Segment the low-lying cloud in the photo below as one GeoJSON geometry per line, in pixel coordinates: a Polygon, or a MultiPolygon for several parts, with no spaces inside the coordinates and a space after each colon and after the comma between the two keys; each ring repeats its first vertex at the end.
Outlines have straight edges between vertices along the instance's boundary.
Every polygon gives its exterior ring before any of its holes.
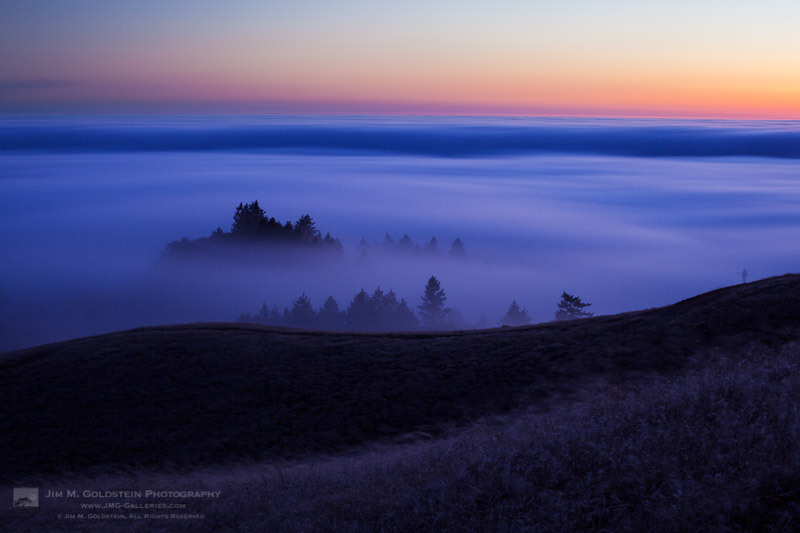
{"type": "Polygon", "coordinates": [[[35,125],[13,124],[0,128],[0,149],[81,152],[210,151],[242,151],[287,150],[326,154],[337,152],[409,155],[456,158],[552,153],[587,154],[646,157],[706,157],[751,156],[795,159],[800,158],[800,129],[796,123],[787,122],[727,123],[719,121],[673,121],[667,124],[647,121],[529,121],[517,126],[511,121],[474,121],[468,124],[450,120],[424,124],[395,122],[341,121],[322,124],[266,120],[227,121],[224,125],[205,123],[187,125],[172,121],[152,123],[138,122],[112,127],[96,122],[68,125],[52,122],[35,125]]]}

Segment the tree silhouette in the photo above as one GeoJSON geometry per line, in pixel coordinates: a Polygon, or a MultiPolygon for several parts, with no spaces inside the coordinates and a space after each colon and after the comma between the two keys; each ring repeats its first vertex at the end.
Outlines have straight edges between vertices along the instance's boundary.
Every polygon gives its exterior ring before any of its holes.
{"type": "Polygon", "coordinates": [[[463,258],[466,254],[466,250],[464,245],[460,238],[456,238],[452,244],[449,251],[449,256],[456,258],[463,258]]]}
{"type": "Polygon", "coordinates": [[[240,203],[235,209],[230,232],[226,234],[220,226],[207,237],[191,240],[186,237],[168,243],[162,253],[163,258],[189,254],[204,255],[229,254],[234,248],[229,244],[256,243],[276,245],[291,243],[341,253],[343,249],[340,241],[328,233],[323,237],[309,214],[302,215],[294,225],[288,220],[284,225],[273,217],[268,217],[259,204],[257,199],[250,203],[240,203]]]}
{"type": "Polygon", "coordinates": [[[390,289],[389,293],[384,293],[378,286],[371,297],[375,311],[375,323],[381,329],[387,329],[386,326],[391,322],[394,313],[398,304],[395,293],[390,289]]]}
{"type": "Polygon", "coordinates": [[[436,238],[432,237],[430,241],[426,243],[423,249],[426,253],[436,253],[440,252],[440,250],[438,246],[438,242],[436,238]]]}
{"type": "Polygon", "coordinates": [[[342,248],[341,242],[336,238],[332,237],[328,231],[325,236],[323,240],[324,244],[334,248],[341,252],[342,248]]]}
{"type": "Polygon", "coordinates": [[[348,329],[355,330],[370,330],[374,328],[375,307],[373,301],[363,288],[355,297],[348,307],[346,320],[348,329]]]}
{"type": "Polygon", "coordinates": [[[318,241],[320,237],[320,232],[316,228],[313,220],[307,213],[298,219],[294,227],[294,232],[300,242],[311,243],[318,241]]]}
{"type": "Polygon", "coordinates": [[[428,281],[422,299],[422,304],[418,306],[419,311],[422,319],[423,325],[430,329],[441,329],[445,324],[445,318],[451,309],[443,307],[446,300],[445,290],[441,289],[439,280],[435,276],[431,276],[428,281]]]}
{"type": "Polygon", "coordinates": [[[313,308],[309,297],[304,292],[303,294],[295,300],[289,313],[289,324],[298,327],[312,327],[315,316],[313,308]]]}
{"type": "Polygon", "coordinates": [[[235,210],[234,217],[234,221],[231,228],[231,233],[248,234],[254,234],[258,231],[259,227],[265,219],[265,212],[259,205],[257,199],[251,203],[240,203],[235,210]]]}
{"type": "Polygon", "coordinates": [[[514,299],[510,305],[507,311],[501,321],[502,325],[515,326],[528,325],[531,321],[530,317],[525,309],[521,309],[514,299]]]}
{"type": "Polygon", "coordinates": [[[397,243],[398,248],[405,250],[411,250],[413,247],[413,242],[411,238],[405,233],[397,243]]]}
{"type": "Polygon", "coordinates": [[[261,323],[268,323],[269,319],[269,310],[265,301],[262,306],[258,312],[254,317],[255,321],[261,323]]]}
{"type": "Polygon", "coordinates": [[[339,309],[337,302],[332,296],[329,296],[317,313],[317,323],[320,328],[331,330],[339,329],[342,327],[344,320],[343,314],[339,309]]]}
{"type": "Polygon", "coordinates": [[[555,320],[566,320],[592,316],[594,313],[584,311],[585,308],[592,305],[591,303],[585,303],[581,301],[581,298],[563,292],[561,300],[558,304],[558,309],[555,313],[555,320]]]}
{"type": "Polygon", "coordinates": [[[406,299],[401,299],[394,313],[393,325],[393,329],[404,331],[409,331],[416,330],[419,326],[419,321],[414,313],[410,308],[405,300],[406,299]]]}
{"type": "Polygon", "coordinates": [[[268,323],[274,325],[280,325],[282,322],[282,317],[279,309],[277,305],[274,305],[272,309],[269,314],[268,323]]]}

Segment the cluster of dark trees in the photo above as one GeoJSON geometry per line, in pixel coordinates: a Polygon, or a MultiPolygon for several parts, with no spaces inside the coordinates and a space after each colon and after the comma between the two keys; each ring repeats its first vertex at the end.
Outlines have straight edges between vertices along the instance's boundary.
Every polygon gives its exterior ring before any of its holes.
{"type": "MultiPolygon", "coordinates": [[[[434,237],[424,244],[415,243],[406,233],[398,240],[396,240],[387,232],[381,245],[369,243],[363,236],[359,243],[359,248],[365,251],[376,247],[388,250],[411,253],[421,253],[431,255],[436,255],[443,254],[445,250],[439,247],[438,240],[434,237]]],[[[454,258],[462,258],[466,256],[466,247],[460,238],[456,238],[449,248],[446,251],[447,255],[454,258]]]]}
{"type": "Polygon", "coordinates": [[[309,214],[302,215],[295,223],[288,221],[281,223],[274,217],[269,217],[256,200],[251,203],[241,203],[236,207],[230,232],[224,232],[220,226],[208,237],[191,240],[186,237],[167,244],[165,253],[169,255],[201,251],[207,251],[212,248],[219,249],[219,245],[258,244],[287,245],[300,245],[306,248],[324,249],[341,252],[342,246],[339,240],[328,233],[323,237],[309,214]]]}
{"type": "MultiPolygon", "coordinates": [[[[593,304],[584,302],[578,297],[563,291],[561,299],[558,304],[554,320],[558,321],[563,320],[568,320],[593,316],[593,313],[584,310],[593,304]]],[[[520,307],[514,299],[501,321],[502,325],[511,326],[517,326],[526,325],[531,323],[531,319],[526,310],[520,307]]]]}
{"type": "Polygon", "coordinates": [[[425,288],[421,303],[418,307],[419,318],[404,299],[398,299],[393,290],[385,292],[379,287],[370,295],[363,289],[356,294],[346,310],[341,310],[335,299],[331,295],[316,312],[309,297],[304,293],[294,301],[291,307],[286,307],[281,312],[277,306],[269,308],[265,302],[256,314],[244,313],[237,320],[241,322],[256,323],[316,329],[368,331],[411,331],[421,329],[452,329],[462,325],[460,315],[452,309],[444,306],[446,296],[436,276],[431,276],[425,288]]]}
{"type": "MultiPolygon", "coordinates": [[[[321,307],[315,311],[309,297],[304,293],[294,301],[291,307],[285,307],[281,312],[277,306],[269,308],[265,302],[255,314],[244,313],[238,318],[239,322],[329,330],[380,331],[445,330],[469,328],[454,308],[445,307],[446,294],[436,276],[431,276],[426,285],[416,315],[404,299],[398,300],[393,290],[385,292],[379,287],[370,295],[363,288],[356,294],[346,310],[341,310],[333,297],[329,296],[321,307]]],[[[561,320],[593,316],[584,308],[592,305],[564,292],[555,319],[561,320]]],[[[531,319],[527,311],[514,300],[501,320],[501,326],[520,326],[530,324],[531,319]]],[[[481,329],[491,327],[483,315],[477,327],[481,329]]]]}
{"type": "Polygon", "coordinates": [[[295,300],[291,307],[287,307],[281,312],[276,305],[270,309],[265,302],[259,311],[252,315],[248,313],[242,314],[238,320],[244,322],[278,325],[313,329],[369,331],[389,331],[393,330],[406,331],[419,329],[419,321],[404,299],[398,300],[393,291],[384,292],[379,287],[370,295],[363,289],[355,295],[348,308],[343,311],[333,297],[329,296],[322,306],[315,312],[309,297],[303,294],[295,300]]]}

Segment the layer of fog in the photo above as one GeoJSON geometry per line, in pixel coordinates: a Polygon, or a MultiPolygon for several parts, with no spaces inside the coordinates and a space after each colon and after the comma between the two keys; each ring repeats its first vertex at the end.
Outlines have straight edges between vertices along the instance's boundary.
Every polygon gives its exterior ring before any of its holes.
{"type": "Polygon", "coordinates": [[[797,121],[756,121],[617,119],[514,118],[508,117],[485,118],[457,117],[432,119],[423,117],[264,117],[242,116],[220,117],[129,117],[106,117],[22,117],[6,120],[0,128],[0,151],[84,152],[219,151],[300,151],[318,154],[343,153],[411,155],[438,157],[483,157],[551,153],[594,154],[643,157],[697,157],[752,156],[800,159],[800,132],[797,121]]]}
{"type": "Polygon", "coordinates": [[[431,274],[439,278],[451,304],[473,323],[483,314],[495,325],[514,298],[539,322],[551,319],[562,290],[574,293],[593,303],[592,311],[604,314],[668,304],[691,295],[741,281],[736,272],[747,266],[753,279],[797,270],[800,248],[795,244],[800,222],[798,164],[790,160],[746,159],[662,159],[556,155],[497,158],[450,159],[430,157],[196,153],[151,153],[105,154],[74,153],[68,154],[7,154],[0,157],[0,244],[5,254],[0,266],[1,346],[7,349],[142,325],[235,319],[242,312],[255,312],[262,302],[284,308],[304,291],[317,308],[331,294],[344,309],[358,290],[391,289],[415,307],[431,274]],[[310,212],[323,234],[329,230],[346,248],[340,261],[309,260],[289,268],[263,268],[241,263],[224,268],[199,265],[178,271],[158,267],[157,257],[167,242],[178,238],[208,236],[218,225],[228,230],[235,205],[257,198],[268,214],[285,222],[310,212]],[[445,248],[458,236],[466,245],[468,256],[464,261],[369,254],[369,261],[360,260],[359,239],[380,243],[387,231],[397,240],[405,233],[421,245],[434,235],[445,248]]]}

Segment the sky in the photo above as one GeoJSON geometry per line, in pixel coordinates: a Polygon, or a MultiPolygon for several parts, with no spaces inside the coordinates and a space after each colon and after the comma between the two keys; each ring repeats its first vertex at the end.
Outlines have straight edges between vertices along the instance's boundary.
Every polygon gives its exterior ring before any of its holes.
{"type": "Polygon", "coordinates": [[[40,112],[154,112],[423,114],[698,117],[800,119],[800,3],[795,0],[679,0],[644,2],[632,0],[557,0],[322,1],[192,0],[119,2],[104,0],[4,0],[0,20],[0,111],[15,113],[40,112]]]}

